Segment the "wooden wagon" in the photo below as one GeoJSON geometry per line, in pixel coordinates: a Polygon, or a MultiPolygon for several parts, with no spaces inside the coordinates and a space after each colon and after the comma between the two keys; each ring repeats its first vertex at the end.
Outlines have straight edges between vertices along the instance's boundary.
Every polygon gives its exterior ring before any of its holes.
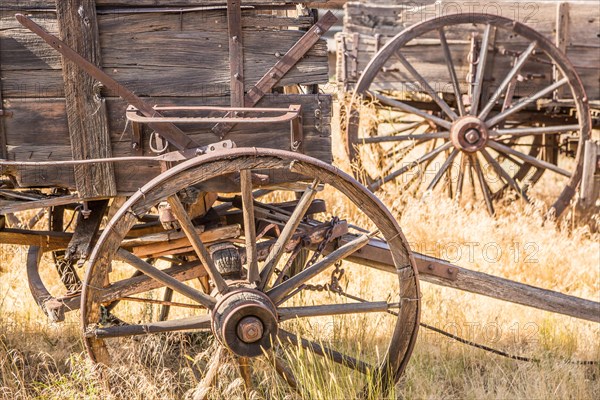
{"type": "MultiPolygon", "coordinates": [[[[435,283],[599,322],[599,304],[470,271],[431,257],[411,253],[398,223],[374,195],[350,176],[331,165],[331,99],[315,87],[329,78],[323,35],[336,19],[329,13],[319,18],[300,1],[175,1],[165,5],[150,0],[6,1],[0,5],[0,73],[1,79],[0,152],[0,243],[29,246],[27,272],[32,296],[52,321],[63,321],[73,310],[80,310],[84,343],[92,359],[101,364],[126,364],[130,350],[153,352],[148,337],[181,338],[181,350],[186,356],[213,346],[211,365],[202,373],[201,397],[215,381],[220,359],[234,359],[248,390],[255,389],[263,374],[279,375],[294,391],[321,380],[342,397],[382,397],[400,377],[412,353],[419,325],[420,301],[418,277],[435,283]]],[[[193,357],[178,357],[173,368],[197,368],[193,357]]]]}
{"type": "MultiPolygon", "coordinates": [[[[346,3],[343,32],[336,36],[338,54],[336,76],[340,87],[355,96],[348,106],[347,152],[356,164],[356,173],[373,191],[388,183],[418,195],[448,195],[453,201],[480,204],[493,214],[496,201],[513,198],[545,202],[550,215],[558,215],[571,205],[583,174],[585,142],[591,139],[593,125],[597,126],[600,107],[600,13],[596,1],[545,1],[529,2],[485,1],[481,2],[429,1],[372,1],[346,3]]],[[[585,180],[589,189],[598,162],[593,157],[585,180]]],[[[586,189],[587,203],[593,203],[592,195],[586,189]]]]}
{"type": "MultiPolygon", "coordinates": [[[[361,384],[338,389],[348,398],[363,390],[375,397],[388,390],[400,376],[410,356],[416,338],[420,305],[416,267],[397,222],[375,196],[346,174],[333,167],[330,136],[331,96],[319,93],[317,86],[330,78],[323,35],[336,19],[331,13],[319,18],[300,1],[116,1],[112,0],[2,1],[0,41],[1,107],[0,126],[0,243],[30,245],[27,268],[31,292],[49,318],[60,322],[72,309],[80,312],[85,346],[93,360],[104,365],[125,363],[126,349],[146,347],[137,337],[193,332],[215,346],[213,366],[202,372],[204,388],[212,386],[220,360],[233,357],[249,391],[270,371],[295,389],[299,383],[293,360],[306,352],[317,356],[310,368],[314,377],[336,374],[361,384]],[[382,340],[359,343],[339,337],[339,324],[371,326],[382,340]],[[364,292],[360,281],[365,277],[386,283],[384,290],[364,292]],[[50,257],[58,279],[48,281],[41,259],[50,257]],[[338,201],[334,211],[320,198],[325,195],[338,201]],[[395,271],[396,283],[375,276],[395,271]],[[343,260],[356,260],[356,267],[346,273],[343,260]],[[37,225],[46,211],[49,227],[37,225]],[[356,252],[370,245],[363,257],[356,252]]],[[[190,357],[180,357],[174,367],[185,368],[190,357]]],[[[202,345],[187,349],[197,354],[207,347],[202,345]]]]}

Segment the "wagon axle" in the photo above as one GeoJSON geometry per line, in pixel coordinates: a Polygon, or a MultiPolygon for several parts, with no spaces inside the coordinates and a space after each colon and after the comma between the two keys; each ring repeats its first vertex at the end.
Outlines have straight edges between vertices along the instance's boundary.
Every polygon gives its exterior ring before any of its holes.
{"type": "Polygon", "coordinates": [[[450,139],[455,148],[463,152],[473,153],[485,148],[489,137],[489,134],[485,122],[476,117],[471,116],[467,116],[458,119],[453,123],[450,132],[450,139]]]}
{"type": "Polygon", "coordinates": [[[217,304],[211,313],[213,333],[220,342],[234,353],[242,357],[256,357],[271,349],[275,341],[278,330],[278,324],[276,307],[264,293],[250,288],[240,288],[225,295],[217,304]]]}

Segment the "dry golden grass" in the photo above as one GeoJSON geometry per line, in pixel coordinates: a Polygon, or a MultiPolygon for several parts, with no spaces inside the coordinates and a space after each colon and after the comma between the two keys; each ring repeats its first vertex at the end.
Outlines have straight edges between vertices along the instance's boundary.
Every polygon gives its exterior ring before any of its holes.
{"type": "MultiPolygon", "coordinates": [[[[600,367],[568,364],[568,359],[600,360],[600,325],[432,285],[422,283],[423,304],[422,321],[483,344],[540,359],[540,363],[526,363],[507,359],[468,347],[426,330],[421,330],[414,354],[405,375],[392,397],[411,399],[449,398],[454,399],[536,399],[561,398],[600,399],[600,367]]],[[[101,383],[85,355],[79,333],[78,314],[69,315],[65,323],[53,325],[42,315],[28,292],[25,269],[26,249],[0,244],[0,399],[43,399],[98,398],[139,399],[192,398],[201,376],[196,373],[207,365],[211,353],[210,348],[189,361],[193,366],[176,371],[170,370],[168,356],[176,354],[184,361],[187,353],[181,349],[198,344],[179,338],[141,342],[142,351],[125,354],[130,365],[109,371],[110,391],[101,383]]],[[[513,203],[499,209],[496,218],[489,217],[483,208],[473,207],[458,208],[449,201],[432,198],[417,200],[388,189],[378,195],[397,218],[414,250],[448,259],[459,265],[600,302],[600,236],[583,225],[576,227],[568,221],[559,224],[543,223],[541,213],[532,206],[513,203]]],[[[363,384],[354,382],[332,382],[328,374],[303,377],[310,382],[302,397],[316,399],[340,399],[344,395],[339,386],[363,384]]],[[[243,382],[234,378],[235,366],[226,362],[219,370],[220,382],[210,394],[210,398],[244,398],[243,382]]],[[[251,393],[250,398],[295,398],[276,377],[259,375],[259,391],[251,393]]],[[[376,331],[376,327],[356,324],[342,332],[344,340],[350,342],[376,331]]],[[[385,286],[386,281],[364,274],[360,283],[369,290],[376,291],[385,286]]],[[[347,204],[340,204],[327,193],[328,202],[343,211],[350,211],[347,204]]],[[[298,376],[307,373],[300,362],[293,367],[298,376]]],[[[311,355],[295,354],[298,359],[307,360],[311,355]]],[[[44,267],[49,268],[49,260],[44,259],[44,267]]]]}

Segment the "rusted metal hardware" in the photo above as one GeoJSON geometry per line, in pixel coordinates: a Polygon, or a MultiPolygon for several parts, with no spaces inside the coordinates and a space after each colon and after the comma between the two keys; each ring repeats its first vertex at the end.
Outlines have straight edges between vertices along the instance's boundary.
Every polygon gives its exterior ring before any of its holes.
{"type": "MultiPolygon", "coordinates": [[[[67,165],[72,166],[77,165],[101,163],[126,162],[139,161],[166,162],[172,162],[183,161],[196,156],[216,151],[232,149],[236,147],[234,142],[230,140],[225,140],[216,143],[180,151],[175,151],[157,156],[140,156],[118,157],[105,158],[82,160],[76,160],[60,161],[60,165],[67,165]]],[[[0,166],[13,167],[37,167],[52,166],[56,165],[57,161],[8,161],[0,160],[0,166]]]]}
{"type": "MultiPolygon", "coordinates": [[[[6,131],[3,119],[3,117],[9,117],[13,114],[5,111],[4,108],[2,94],[2,81],[0,78],[0,159],[6,159],[7,157],[6,135],[6,131]]],[[[0,169],[0,175],[2,175],[2,169],[0,169]]],[[[0,69],[1,71],[1,64],[0,69]]]]}
{"type": "MultiPolygon", "coordinates": [[[[290,130],[291,134],[290,145],[290,151],[302,152],[303,148],[303,127],[302,123],[301,106],[292,104],[287,108],[256,108],[234,107],[187,106],[177,107],[153,107],[156,111],[161,112],[161,116],[157,117],[147,117],[140,114],[139,110],[132,106],[128,107],[126,114],[127,119],[134,124],[146,124],[168,122],[188,124],[195,123],[217,122],[222,123],[249,124],[256,124],[290,122],[290,130]],[[224,112],[225,116],[213,117],[170,116],[164,115],[170,112],[190,112],[188,111],[209,112],[224,112]],[[251,116],[251,114],[267,114],[264,116],[251,116]]],[[[160,149],[161,146],[151,146],[151,149],[159,154],[166,149],[160,149]]],[[[136,141],[140,140],[137,135],[133,135],[136,141]]]]}
{"type": "Polygon", "coordinates": [[[299,114],[298,117],[290,121],[291,129],[290,128],[291,134],[291,151],[303,153],[303,141],[304,143],[302,118],[301,114],[299,114]]]}
{"type": "Polygon", "coordinates": [[[358,56],[360,36],[359,33],[354,33],[352,40],[352,52],[348,55],[350,59],[349,68],[349,74],[352,79],[358,79],[358,56]]]}
{"type": "MultiPolygon", "coordinates": [[[[328,31],[338,19],[329,10],[325,15],[302,36],[275,64],[252,88],[250,88],[244,98],[244,107],[253,107],[268,93],[272,90],[275,86],[308,51],[314,46],[324,33],[328,31]]],[[[218,123],[211,130],[222,139],[233,127],[235,123],[218,123]]]]}
{"type": "Polygon", "coordinates": [[[154,106],[153,109],[157,112],[157,116],[145,116],[140,110],[133,106],[129,106],[126,112],[126,116],[129,121],[148,124],[168,122],[182,124],[221,122],[228,123],[256,124],[269,123],[278,123],[291,121],[299,117],[301,110],[301,105],[291,105],[287,108],[257,108],[196,106],[164,107],[154,106]],[[187,111],[210,112],[225,112],[225,116],[210,117],[206,116],[192,117],[163,115],[163,113],[172,112],[185,112],[187,111]],[[248,116],[248,114],[272,114],[269,116],[248,116]]]}
{"type": "MultiPolygon", "coordinates": [[[[25,27],[40,37],[62,55],[77,65],[91,76],[99,81],[108,88],[116,93],[130,104],[136,107],[140,112],[149,117],[154,117],[159,116],[158,112],[151,107],[148,103],[123,86],[99,68],[84,58],[56,37],[50,34],[37,24],[22,14],[17,14],[16,19],[25,27]]],[[[173,145],[180,150],[192,148],[199,146],[195,142],[172,123],[161,123],[157,124],[152,124],[151,128],[162,135],[173,145]]]]}

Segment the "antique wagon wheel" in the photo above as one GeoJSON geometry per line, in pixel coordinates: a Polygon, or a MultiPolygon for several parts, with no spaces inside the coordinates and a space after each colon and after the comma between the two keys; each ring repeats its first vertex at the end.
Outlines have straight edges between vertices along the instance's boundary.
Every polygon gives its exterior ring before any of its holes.
{"type": "Polygon", "coordinates": [[[582,143],[590,136],[591,122],[586,94],[577,73],[565,54],[539,33],[523,24],[498,16],[479,14],[456,14],[433,19],[412,26],[391,39],[368,64],[357,85],[350,107],[346,149],[373,191],[390,182],[394,182],[404,189],[422,193],[445,191],[459,203],[470,185],[473,197],[479,197],[490,213],[494,214],[494,201],[509,192],[526,200],[537,198],[546,201],[552,214],[559,215],[568,205],[582,176],[582,143]],[[374,106],[376,115],[359,115],[367,102],[374,106]],[[375,165],[367,165],[367,157],[375,158],[375,165]],[[546,171],[543,182],[534,186],[546,171]],[[570,157],[558,155],[559,150],[570,157]]]}
{"type": "MultiPolygon", "coordinates": [[[[27,274],[30,290],[37,304],[52,321],[63,321],[65,312],[76,307],[75,301],[82,288],[82,277],[85,271],[81,266],[76,266],[74,260],[69,260],[66,256],[67,248],[55,248],[49,251],[52,261],[47,264],[52,271],[41,271],[40,268],[42,263],[43,249],[37,246],[31,246],[28,251],[27,260],[27,274]],[[60,282],[57,288],[52,281],[54,276],[60,282]]],[[[46,210],[48,216],[47,227],[50,232],[72,232],[77,220],[80,216],[81,204],[74,203],[67,205],[51,207],[46,210]]],[[[161,306],[159,320],[165,320],[169,311],[169,306],[161,306]]],[[[170,289],[166,288],[163,296],[166,301],[173,294],[170,289]]],[[[141,230],[147,230],[150,224],[146,223],[135,227],[141,230]]],[[[150,258],[145,261],[153,264],[156,260],[150,258]]],[[[113,302],[110,307],[116,306],[117,302],[113,302]]],[[[141,274],[137,270],[135,275],[141,274]]]]}
{"type": "MultiPolygon", "coordinates": [[[[322,381],[343,398],[355,397],[347,391],[380,393],[390,388],[402,374],[414,346],[418,325],[420,305],[417,273],[406,242],[397,223],[377,198],[350,177],[332,166],[301,154],[270,149],[240,148],[206,155],[185,162],[160,175],[133,195],[111,221],[94,250],[85,280],[82,301],[82,320],[86,347],[94,361],[105,364],[122,363],[127,347],[136,346],[138,335],[185,331],[205,332],[214,346],[213,359],[226,356],[238,363],[238,370],[250,391],[265,374],[274,379],[282,379],[299,390],[322,381]],[[167,201],[195,255],[207,269],[197,263],[166,272],[144,262],[123,240],[137,219],[161,201],[167,201]],[[202,223],[190,219],[176,194],[189,187],[207,190],[226,182],[234,182],[241,195],[238,213],[243,214],[244,227],[236,235],[207,245],[202,241],[202,223]],[[163,322],[140,321],[139,315],[120,316],[118,307],[111,311],[122,321],[132,321],[131,325],[113,325],[103,318],[104,304],[119,298],[123,306],[132,298],[120,298],[129,286],[123,264],[112,260],[123,260],[152,278],[135,300],[140,302],[150,298],[150,289],[167,286],[175,291],[169,319],[163,322]],[[293,182],[304,191],[286,222],[280,227],[278,237],[255,239],[260,215],[254,215],[252,188],[269,177],[291,182],[301,177],[312,184],[293,182]],[[323,258],[313,260],[298,274],[283,281],[285,270],[292,262],[289,256],[300,243],[311,243],[307,231],[300,233],[299,224],[308,224],[304,216],[319,192],[331,194],[336,201],[335,215],[345,219],[346,233],[340,233],[335,241],[330,239],[341,221],[323,213],[311,217],[311,226],[328,228],[320,240],[323,258]],[[351,263],[347,260],[376,234],[383,236],[390,247],[397,273],[396,279],[373,267],[351,263]],[[210,295],[200,291],[195,277],[209,275],[213,289],[210,295]],[[357,224],[373,233],[366,235],[357,224]],[[350,382],[360,382],[359,387],[350,387],[350,382]],[[338,374],[337,380],[330,379],[331,373],[338,374]],[[222,250],[229,248],[223,258],[222,250]]],[[[204,373],[203,385],[210,386],[218,368],[216,360],[204,373]]]]}

